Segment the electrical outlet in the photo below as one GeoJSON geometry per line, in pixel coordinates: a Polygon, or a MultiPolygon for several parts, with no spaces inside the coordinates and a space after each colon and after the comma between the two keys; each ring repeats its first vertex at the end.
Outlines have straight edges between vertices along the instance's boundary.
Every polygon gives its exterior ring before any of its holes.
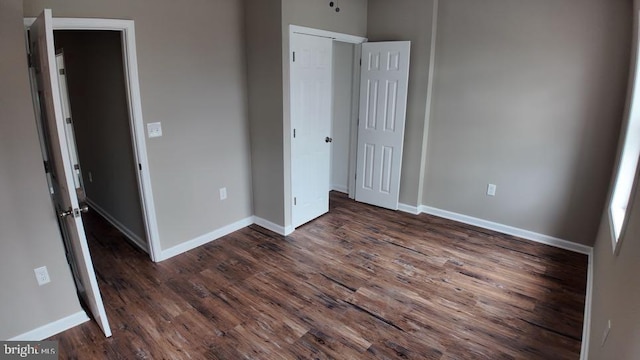
{"type": "Polygon", "coordinates": [[[39,286],[41,286],[50,282],[51,281],[48,272],[46,265],[42,267],[34,269],[35,275],[39,286]]]}
{"type": "Polygon", "coordinates": [[[495,184],[488,184],[487,189],[487,195],[490,196],[495,196],[497,187],[495,184]]]}
{"type": "Polygon", "coordinates": [[[220,188],[219,191],[220,200],[224,200],[227,199],[227,191],[226,187],[222,187],[224,188],[220,188]]]}
{"type": "Polygon", "coordinates": [[[607,326],[604,331],[603,334],[601,345],[601,347],[603,347],[606,341],[611,330],[611,325],[612,327],[611,320],[608,320],[607,326]]]}
{"type": "Polygon", "coordinates": [[[148,123],[147,126],[148,136],[149,138],[160,137],[162,136],[162,129],[161,124],[160,122],[157,122],[153,123],[148,123]]]}

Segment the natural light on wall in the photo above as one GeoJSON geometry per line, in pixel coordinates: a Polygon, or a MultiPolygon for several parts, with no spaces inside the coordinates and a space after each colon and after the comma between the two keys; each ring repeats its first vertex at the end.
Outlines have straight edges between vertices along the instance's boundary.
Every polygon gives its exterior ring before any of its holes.
{"type": "MultiPolygon", "coordinates": [[[[609,210],[613,239],[614,252],[617,250],[622,233],[626,224],[628,206],[634,185],[640,153],[640,80],[638,62],[640,56],[636,56],[636,67],[629,110],[629,118],[622,138],[624,142],[622,149],[619,165],[611,199],[609,206],[609,210]]],[[[640,45],[636,48],[640,51],[640,45]]]]}

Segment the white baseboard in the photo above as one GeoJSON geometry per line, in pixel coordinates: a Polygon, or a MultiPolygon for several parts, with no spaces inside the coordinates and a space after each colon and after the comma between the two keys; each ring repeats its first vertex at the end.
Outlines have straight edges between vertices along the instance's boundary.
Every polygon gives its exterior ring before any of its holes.
{"type": "Polygon", "coordinates": [[[90,320],[86,313],[84,311],[81,311],[37,328],[16,336],[7,340],[11,341],[40,341],[67,330],[90,320]]]}
{"type": "Polygon", "coordinates": [[[420,214],[420,210],[418,207],[401,203],[399,203],[398,208],[399,209],[397,210],[415,215],[416,215],[420,214]]]}
{"type": "Polygon", "coordinates": [[[583,325],[581,352],[580,360],[587,360],[588,356],[590,340],[591,318],[592,299],[593,293],[594,270],[593,255],[593,250],[591,250],[589,254],[587,278],[587,283],[585,303],[583,325]]]}
{"type": "Polygon", "coordinates": [[[431,207],[423,205],[419,207],[421,212],[440,217],[468,224],[484,228],[519,237],[541,243],[587,255],[591,254],[592,247],[572,242],[562,239],[534,232],[473,217],[431,207]]]}
{"type": "Polygon", "coordinates": [[[254,219],[253,223],[259,226],[276,233],[280,235],[286,236],[292,233],[294,230],[293,226],[284,227],[262,218],[254,215],[254,219]]]}
{"type": "Polygon", "coordinates": [[[157,261],[162,261],[188,251],[217,239],[250,225],[253,224],[253,217],[248,217],[231,224],[230,224],[218,229],[190,240],[184,242],[180,244],[161,251],[160,259],[157,261]]]}
{"type": "Polygon", "coordinates": [[[346,185],[336,184],[332,184],[331,186],[331,190],[337,191],[343,193],[348,194],[348,188],[346,185]]]}
{"type": "Polygon", "coordinates": [[[88,205],[100,215],[123,234],[129,240],[136,246],[147,253],[149,253],[148,247],[146,241],[141,238],[126,226],[116,219],[105,210],[90,199],[86,198],[88,205]]]}

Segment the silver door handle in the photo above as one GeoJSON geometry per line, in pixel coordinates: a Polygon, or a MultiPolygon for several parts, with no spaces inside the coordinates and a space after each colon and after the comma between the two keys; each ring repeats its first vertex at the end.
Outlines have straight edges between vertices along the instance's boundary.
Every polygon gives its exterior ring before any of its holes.
{"type": "Polygon", "coordinates": [[[325,140],[326,143],[331,143],[333,139],[330,137],[326,137],[325,140]]]}
{"type": "Polygon", "coordinates": [[[64,218],[68,216],[72,216],[73,214],[74,213],[72,208],[70,207],[65,211],[63,211],[58,214],[60,218],[64,218]]]}
{"type": "Polygon", "coordinates": [[[89,206],[85,203],[81,204],[80,203],[80,208],[72,209],[70,206],[67,210],[63,211],[58,214],[60,218],[63,218],[68,216],[79,217],[81,213],[85,213],[89,211],[89,206]]]}

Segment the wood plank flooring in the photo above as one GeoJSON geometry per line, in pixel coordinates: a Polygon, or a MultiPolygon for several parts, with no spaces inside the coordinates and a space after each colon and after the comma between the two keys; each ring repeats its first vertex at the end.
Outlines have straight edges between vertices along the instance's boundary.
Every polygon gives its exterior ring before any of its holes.
{"type": "Polygon", "coordinates": [[[105,339],[95,323],[89,322],[51,338],[60,341],[61,358],[158,359],[579,359],[588,261],[586,256],[427,215],[415,216],[356,203],[337,193],[331,193],[331,212],[297,230],[285,238],[253,225],[204,246],[158,264],[151,263],[148,256],[127,243],[116,230],[94,213],[86,217],[90,247],[114,337],[105,339]]]}

